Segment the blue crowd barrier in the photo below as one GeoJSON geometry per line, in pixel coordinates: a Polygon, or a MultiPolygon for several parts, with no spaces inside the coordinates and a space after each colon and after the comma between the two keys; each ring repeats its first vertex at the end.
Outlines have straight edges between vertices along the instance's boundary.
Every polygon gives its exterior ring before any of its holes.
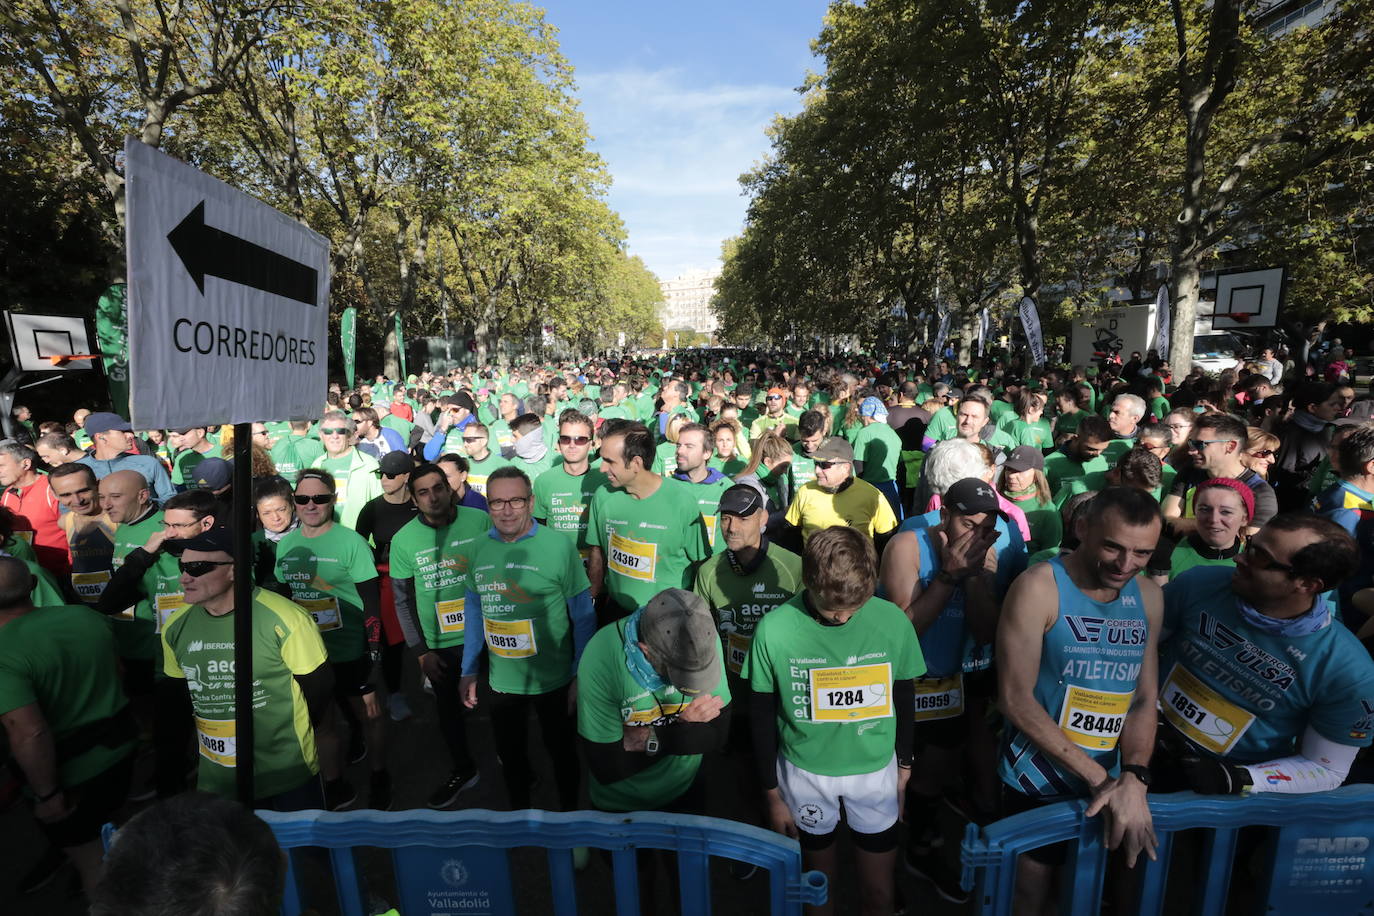
{"type": "MultiPolygon", "coordinates": [[[[570,916],[579,912],[572,851],[578,846],[610,851],[616,916],[633,916],[640,912],[636,849],[658,849],[676,852],[682,913],[709,914],[711,910],[710,856],[751,863],[768,872],[771,914],[801,914],[803,905],[824,903],[828,891],[823,873],[803,872],[797,842],[751,825],[714,818],[679,814],[464,810],[456,812],[257,812],[269,825],[283,848],[320,847],[327,849],[342,916],[366,916],[366,897],[354,851],[360,847],[390,849],[396,876],[397,907],[402,915],[451,913],[515,914],[514,880],[527,882],[528,876],[513,876],[508,851],[524,846],[546,849],[552,911],[557,916],[570,916]]],[[[288,874],[283,916],[297,916],[303,909],[304,892],[294,860],[288,874]]]]}
{"type": "MultiPolygon", "coordinates": [[[[1267,866],[1262,886],[1247,889],[1259,896],[1259,912],[1279,914],[1308,913],[1374,914],[1374,855],[1369,854],[1374,831],[1374,785],[1352,785],[1328,792],[1305,795],[1259,794],[1244,798],[1176,793],[1149,796],[1158,845],[1157,861],[1141,856],[1137,913],[1163,914],[1171,860],[1178,831],[1200,830],[1202,842],[1188,844],[1189,852],[1198,851],[1196,885],[1188,891],[1193,912],[1208,916],[1225,913],[1240,830],[1252,826],[1277,827],[1266,839],[1267,866]]],[[[974,893],[976,913],[1011,914],[1018,854],[1068,840],[1068,854],[1061,885],[1063,895],[1058,912],[1074,916],[1099,913],[1108,856],[1102,837],[1102,817],[1086,818],[1086,801],[1068,801],[1021,813],[981,828],[969,824],[962,847],[963,886],[974,893]]]]}

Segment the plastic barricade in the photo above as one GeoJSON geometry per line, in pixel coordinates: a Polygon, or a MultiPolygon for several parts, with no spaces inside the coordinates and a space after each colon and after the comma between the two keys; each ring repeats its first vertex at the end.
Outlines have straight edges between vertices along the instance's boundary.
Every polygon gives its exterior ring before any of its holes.
{"type": "MultiPolygon", "coordinates": [[[[1187,891],[1191,911],[1208,916],[1225,913],[1241,829],[1250,826],[1276,827],[1262,838],[1267,865],[1261,887],[1246,888],[1259,896],[1259,911],[1277,914],[1308,913],[1374,914],[1374,785],[1350,785],[1330,792],[1291,796],[1260,794],[1244,798],[1176,793],[1149,796],[1158,845],[1157,862],[1142,856],[1136,867],[1139,883],[1138,914],[1164,914],[1166,887],[1178,831],[1199,830],[1201,838],[1186,845],[1198,878],[1187,891]]],[[[1058,912],[1075,916],[1099,913],[1108,857],[1102,835],[1102,817],[1085,818],[1086,801],[1069,801],[1018,814],[981,828],[969,824],[962,846],[963,886],[974,893],[975,911],[982,914],[1011,914],[1019,853],[1063,841],[1070,842],[1060,885],[1063,893],[1058,912]]]]}
{"type": "MultiPolygon", "coordinates": [[[[827,890],[824,874],[803,871],[797,842],[754,826],[714,818],[677,814],[465,810],[456,812],[257,812],[272,828],[282,848],[321,847],[327,850],[342,916],[366,916],[364,889],[354,851],[357,846],[390,849],[396,876],[397,908],[402,916],[459,913],[514,914],[517,908],[513,883],[531,879],[513,872],[509,850],[537,846],[546,851],[552,911],[557,916],[569,916],[581,912],[607,912],[604,901],[579,908],[572,849],[580,847],[609,850],[613,870],[614,914],[632,916],[640,912],[636,849],[658,849],[675,851],[683,914],[711,913],[710,856],[749,862],[768,872],[770,914],[801,914],[803,905],[825,902],[827,890]]],[[[302,912],[303,890],[293,855],[282,914],[291,916],[302,912]]]]}

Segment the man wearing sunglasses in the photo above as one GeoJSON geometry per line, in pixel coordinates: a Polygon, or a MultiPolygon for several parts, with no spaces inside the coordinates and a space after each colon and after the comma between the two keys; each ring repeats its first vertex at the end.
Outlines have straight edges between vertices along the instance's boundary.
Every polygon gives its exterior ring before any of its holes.
{"type": "Polygon", "coordinates": [[[1160,702],[1163,718],[1155,764],[1172,787],[1208,794],[1304,793],[1336,788],[1343,783],[1358,751],[1374,741],[1374,662],[1351,631],[1337,619],[1334,588],[1353,573],[1359,558],[1356,541],[1332,520],[1305,514],[1277,515],[1246,543],[1233,568],[1205,567],[1186,571],[1165,588],[1165,639],[1161,648],[1163,680],[1160,702]]]}
{"type": "Polygon", "coordinates": [[[477,422],[477,405],[471,394],[465,390],[460,390],[455,394],[441,398],[439,404],[439,413],[432,436],[426,445],[423,454],[424,460],[432,462],[441,454],[448,452],[457,452],[468,427],[477,422]]]}
{"type": "Polygon", "coordinates": [[[516,467],[500,468],[488,481],[492,529],[474,545],[465,606],[480,610],[482,624],[464,644],[461,695],[468,710],[478,707],[477,679],[481,655],[487,655],[492,729],[510,804],[516,810],[530,807],[534,772],[529,756],[528,719],[532,711],[538,721],[546,752],[554,762],[554,775],[561,811],[577,808],[580,776],[573,719],[576,700],[576,670],[582,651],[597,628],[588,579],[571,540],[533,521],[533,492],[527,476],[516,467]]]}
{"type": "Polygon", "coordinates": [[[1180,537],[1193,533],[1198,528],[1192,505],[1194,488],[1201,482],[1211,478],[1235,478],[1250,488],[1254,499],[1254,512],[1244,533],[1253,534],[1278,513],[1276,492],[1262,477],[1245,466],[1242,461],[1249,431],[1243,422],[1228,414],[1217,413],[1198,416],[1188,441],[1188,451],[1194,461],[1194,467],[1178,474],[1162,506],[1165,517],[1173,532],[1180,537]]]}
{"type": "Polygon", "coordinates": [[[797,417],[786,412],[787,399],[785,390],[780,387],[771,387],[765,397],[765,413],[755,419],[749,427],[749,436],[752,441],[770,433],[782,436],[790,441],[795,441],[797,437],[797,417]]]}
{"type": "Polygon", "coordinates": [[[491,520],[485,512],[457,505],[444,470],[433,464],[421,464],[411,472],[408,486],[420,514],[392,537],[390,552],[392,584],[398,621],[421,669],[433,687],[440,731],[451,758],[452,771],[428,798],[427,806],[439,810],[454,804],[460,793],[478,781],[478,770],[470,752],[463,720],[465,711],[458,690],[466,628],[466,594],[469,587],[470,557],[479,539],[490,529],[491,520]]]}
{"type": "Polygon", "coordinates": [[[877,488],[853,475],[854,456],[851,445],[839,436],[830,436],[814,453],[816,479],[799,488],[784,516],[788,524],[800,529],[804,540],[825,529],[834,526],[849,526],[872,538],[887,534],[897,527],[897,520],[885,496],[877,488]]]}
{"type": "MultiPolygon", "coordinates": [[[[237,759],[235,685],[234,557],[232,532],[218,525],[171,544],[179,554],[180,579],[189,605],[172,615],[161,635],[164,678],[159,688],[160,722],[171,726],[158,734],[159,746],[177,752],[185,747],[188,729],[194,723],[200,756],[197,789],[228,798],[235,798],[237,759]]],[[[252,607],[254,692],[264,700],[253,704],[254,808],[285,811],[324,807],[314,735],[333,698],[333,676],[320,632],[307,613],[290,600],[265,589],[254,590],[252,607]]]]}
{"type": "Polygon", "coordinates": [[[377,459],[360,451],[353,445],[356,429],[353,419],[341,411],[329,411],[320,421],[320,432],[325,452],[309,466],[326,471],[334,478],[335,487],[334,518],[348,528],[355,528],[358,514],[366,503],[381,494],[377,459]]]}
{"type": "Polygon", "coordinates": [[[587,538],[587,516],[593,493],[610,482],[602,470],[590,468],[590,455],[595,441],[591,419],[576,410],[565,410],[560,418],[557,448],[563,462],[543,472],[534,481],[534,517],[542,524],[572,540],[585,565],[590,554],[587,538]]]}

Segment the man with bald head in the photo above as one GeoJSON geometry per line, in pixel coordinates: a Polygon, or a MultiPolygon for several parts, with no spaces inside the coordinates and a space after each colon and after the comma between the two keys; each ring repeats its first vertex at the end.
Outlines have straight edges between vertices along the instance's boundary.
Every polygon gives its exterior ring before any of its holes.
{"type": "Polygon", "coordinates": [[[94,606],[111,577],[115,532],[118,522],[112,519],[102,510],[95,473],[89,466],[77,462],[57,466],[47,477],[54,494],[65,511],[57,520],[67,540],[71,557],[69,592],[76,601],[94,606]]]}
{"type": "Polygon", "coordinates": [[[89,897],[99,876],[101,857],[100,829],[126,802],[137,731],[119,684],[118,663],[108,624],[91,609],[74,605],[49,606],[36,613],[29,595],[31,573],[21,560],[0,557],[0,722],[7,732],[10,751],[24,775],[36,818],[52,846],[63,849],[76,867],[89,897]]]}

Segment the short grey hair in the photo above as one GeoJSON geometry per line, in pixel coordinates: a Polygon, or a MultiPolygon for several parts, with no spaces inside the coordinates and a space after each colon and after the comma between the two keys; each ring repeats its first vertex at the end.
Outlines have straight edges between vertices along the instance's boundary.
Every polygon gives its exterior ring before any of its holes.
{"type": "Polygon", "coordinates": [[[1145,415],[1147,408],[1145,401],[1139,396],[1132,394],[1121,394],[1113,402],[1113,406],[1120,405],[1129,409],[1129,411],[1135,418],[1139,419],[1145,415]]]}
{"type": "Polygon", "coordinates": [[[342,422],[350,435],[356,434],[356,423],[349,414],[338,410],[333,410],[325,413],[321,419],[320,424],[321,428],[331,421],[335,421],[342,422]]]}
{"type": "Polygon", "coordinates": [[[930,451],[923,468],[927,482],[933,491],[941,496],[958,481],[969,478],[986,479],[989,470],[983,450],[976,444],[963,439],[952,439],[937,443],[930,451]]]}
{"type": "Polygon", "coordinates": [[[9,455],[18,461],[29,460],[36,468],[41,458],[34,449],[13,439],[0,440],[0,453],[9,455]]]}

